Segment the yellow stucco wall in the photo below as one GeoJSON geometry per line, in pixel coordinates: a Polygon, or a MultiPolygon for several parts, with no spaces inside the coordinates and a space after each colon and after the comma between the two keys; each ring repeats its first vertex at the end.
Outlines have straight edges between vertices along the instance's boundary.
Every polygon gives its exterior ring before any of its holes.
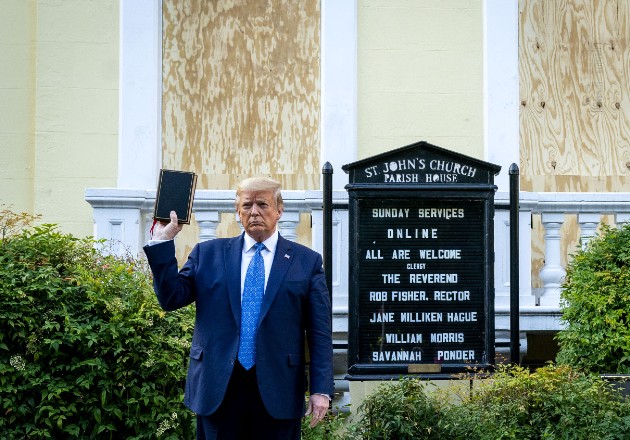
{"type": "Polygon", "coordinates": [[[0,137],[0,204],[6,205],[19,212],[32,212],[33,202],[34,128],[35,44],[35,1],[22,1],[0,0],[0,74],[0,137]]]}
{"type": "Polygon", "coordinates": [[[421,140],[480,159],[484,159],[483,132],[483,21],[482,0],[395,0],[358,0],[358,135],[358,157],[364,158],[421,140]]]}
{"type": "Polygon", "coordinates": [[[58,223],[63,231],[82,236],[93,234],[92,209],[83,197],[86,187],[115,187],[117,174],[118,106],[119,0],[92,1],[88,0],[40,1],[0,0],[0,57],[0,94],[0,106],[3,116],[0,120],[0,150],[7,161],[1,161],[0,203],[13,205],[13,209],[42,215],[42,222],[58,223]]]}

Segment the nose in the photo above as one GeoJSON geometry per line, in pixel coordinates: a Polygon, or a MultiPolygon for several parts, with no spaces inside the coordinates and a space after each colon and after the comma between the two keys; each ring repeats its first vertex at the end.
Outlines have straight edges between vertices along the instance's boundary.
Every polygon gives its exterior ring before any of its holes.
{"type": "Polygon", "coordinates": [[[257,205],[258,204],[254,203],[251,208],[250,215],[259,215],[257,205]]]}

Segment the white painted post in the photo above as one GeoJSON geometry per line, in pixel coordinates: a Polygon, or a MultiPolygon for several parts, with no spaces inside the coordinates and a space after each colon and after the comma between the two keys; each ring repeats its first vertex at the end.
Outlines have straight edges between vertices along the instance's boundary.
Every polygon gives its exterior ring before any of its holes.
{"type": "Polygon", "coordinates": [[[508,169],[511,164],[519,161],[519,108],[518,35],[518,0],[485,0],[483,4],[484,36],[484,133],[486,156],[488,161],[502,166],[502,171],[494,180],[500,191],[509,191],[508,169]]]}
{"type": "Polygon", "coordinates": [[[99,209],[94,209],[94,236],[98,239],[105,239],[106,241],[102,246],[106,253],[116,255],[122,257],[128,253],[135,257],[139,252],[141,247],[139,229],[141,221],[141,210],[132,208],[103,208],[99,209]]]}
{"type": "Polygon", "coordinates": [[[158,172],[161,165],[161,103],[162,81],[162,2],[151,0],[121,0],[120,5],[120,64],[119,123],[118,188],[137,189],[155,188],[157,184],[158,172]]]}
{"type": "Polygon", "coordinates": [[[543,212],[541,215],[541,220],[545,230],[545,263],[540,272],[540,277],[543,282],[544,292],[540,299],[540,306],[546,306],[559,307],[561,287],[566,272],[561,265],[561,237],[560,230],[564,222],[564,213],[547,213],[543,212]]]}
{"type": "Polygon", "coordinates": [[[585,249],[590,239],[596,235],[597,228],[601,220],[601,216],[600,213],[578,213],[578,221],[580,228],[580,235],[582,244],[582,248],[585,249]]]}
{"type": "Polygon", "coordinates": [[[198,224],[199,228],[199,240],[202,241],[211,240],[217,238],[216,230],[220,222],[220,212],[215,210],[206,210],[202,211],[195,211],[195,219],[198,224]]]}
{"type": "Polygon", "coordinates": [[[285,238],[292,241],[296,240],[297,236],[297,228],[299,224],[300,220],[300,211],[284,211],[278,223],[278,228],[281,235],[285,238]]]}
{"type": "Polygon", "coordinates": [[[348,175],[341,170],[341,166],[357,160],[357,0],[321,0],[321,7],[321,117],[320,136],[321,140],[320,169],[328,160],[334,168],[333,181],[333,190],[343,190],[348,181],[348,175]]]}

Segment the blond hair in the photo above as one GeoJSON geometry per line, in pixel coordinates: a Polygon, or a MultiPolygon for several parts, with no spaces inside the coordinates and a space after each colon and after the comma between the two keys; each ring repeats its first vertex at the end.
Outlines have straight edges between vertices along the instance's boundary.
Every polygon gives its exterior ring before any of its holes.
{"type": "Polygon", "coordinates": [[[234,203],[236,208],[238,209],[240,200],[240,194],[244,191],[270,191],[273,193],[276,200],[276,208],[280,210],[283,209],[283,201],[281,193],[281,187],[280,183],[268,177],[253,177],[242,180],[237,186],[235,202],[234,203]]]}

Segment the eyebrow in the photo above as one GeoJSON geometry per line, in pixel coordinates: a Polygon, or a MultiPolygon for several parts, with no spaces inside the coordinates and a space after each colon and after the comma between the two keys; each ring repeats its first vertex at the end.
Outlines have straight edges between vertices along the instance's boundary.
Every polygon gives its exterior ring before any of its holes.
{"type": "Polygon", "coordinates": [[[242,204],[249,204],[254,203],[254,202],[259,204],[262,203],[271,204],[272,202],[273,201],[269,200],[263,198],[259,199],[258,198],[256,199],[244,199],[242,202],[242,204]]]}

